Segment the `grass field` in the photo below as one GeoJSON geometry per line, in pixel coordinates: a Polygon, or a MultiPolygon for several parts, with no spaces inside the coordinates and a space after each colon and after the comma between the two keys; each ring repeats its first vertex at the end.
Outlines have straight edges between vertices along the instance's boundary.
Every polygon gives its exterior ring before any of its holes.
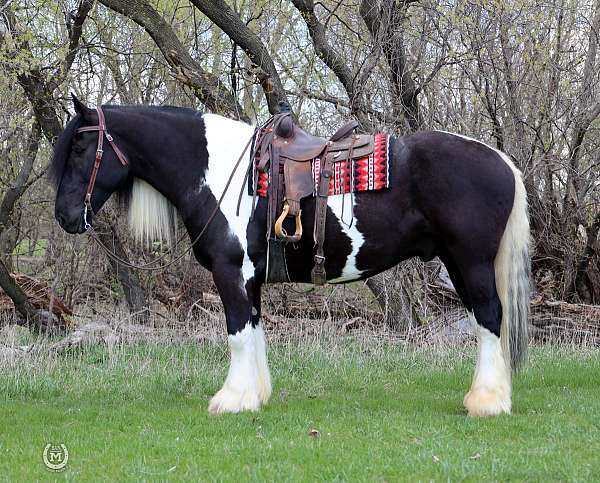
{"type": "Polygon", "coordinates": [[[275,389],[270,404],[259,413],[210,417],[206,410],[209,397],[218,389],[226,373],[227,357],[224,346],[177,343],[125,346],[112,350],[96,347],[58,357],[43,357],[2,367],[0,374],[0,478],[11,481],[60,480],[79,481],[102,480],[157,480],[394,481],[507,481],[600,481],[600,360],[598,352],[571,352],[554,349],[533,349],[528,368],[515,379],[514,415],[490,419],[466,418],[460,402],[470,382],[474,353],[471,349],[438,353],[408,351],[397,345],[356,343],[349,339],[339,342],[271,347],[270,357],[275,389]],[[69,449],[69,464],[61,474],[49,471],[42,463],[43,448],[49,442],[64,443],[69,449]]]}

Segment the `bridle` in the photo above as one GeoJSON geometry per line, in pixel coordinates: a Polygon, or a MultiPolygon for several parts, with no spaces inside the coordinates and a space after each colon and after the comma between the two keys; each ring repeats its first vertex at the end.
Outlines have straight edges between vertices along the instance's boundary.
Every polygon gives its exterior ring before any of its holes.
{"type": "Polygon", "coordinates": [[[105,134],[107,140],[123,166],[129,165],[128,159],[121,150],[120,150],[107,130],[106,126],[105,117],[101,107],[99,105],[96,109],[98,116],[98,125],[92,126],[87,126],[76,129],[76,133],[94,131],[98,131],[98,137],[96,153],[91,175],[90,179],[88,183],[84,200],[84,226],[87,231],[92,227],[87,218],[89,212],[93,213],[91,203],[91,198],[102,159],[104,151],[103,150],[104,138],[105,134]]]}
{"type": "MultiPolygon", "coordinates": [[[[92,213],[91,198],[104,152],[103,147],[105,136],[123,166],[129,165],[129,161],[125,155],[118,147],[107,130],[104,113],[99,105],[96,109],[98,116],[98,125],[92,126],[87,126],[76,129],[76,133],[98,131],[98,139],[96,153],[91,175],[86,191],[84,202],[84,227],[86,231],[105,253],[110,258],[114,261],[129,268],[148,271],[163,270],[182,259],[189,253],[204,234],[217,214],[235,174],[245,154],[252,144],[259,129],[255,129],[254,133],[248,141],[240,155],[232,171],[221,195],[203,228],[190,245],[182,254],[162,265],[154,266],[159,262],[165,259],[173,249],[169,250],[155,259],[143,265],[134,264],[118,256],[100,240],[87,218],[88,212],[92,213]]],[[[174,248],[187,237],[186,233],[175,243],[174,248]]],[[[248,173],[245,174],[244,185],[247,180],[248,173]]]]}

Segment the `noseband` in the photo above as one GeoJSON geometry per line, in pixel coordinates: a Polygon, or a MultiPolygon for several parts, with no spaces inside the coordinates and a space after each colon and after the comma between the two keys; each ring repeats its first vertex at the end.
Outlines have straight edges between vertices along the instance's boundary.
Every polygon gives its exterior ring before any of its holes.
{"type": "Polygon", "coordinates": [[[91,226],[87,218],[88,211],[92,213],[91,199],[97,176],[103,156],[104,135],[123,166],[128,164],[127,158],[114,142],[112,137],[108,132],[106,126],[105,117],[101,107],[96,108],[98,116],[98,125],[94,126],[87,126],[76,129],[76,133],[94,131],[98,131],[98,139],[96,153],[91,175],[86,191],[84,202],[84,226],[87,231],[91,226]]]}

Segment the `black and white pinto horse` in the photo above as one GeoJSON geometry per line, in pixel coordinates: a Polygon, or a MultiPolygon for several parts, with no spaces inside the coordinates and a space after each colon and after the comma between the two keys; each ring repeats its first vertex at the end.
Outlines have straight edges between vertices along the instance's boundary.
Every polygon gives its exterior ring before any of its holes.
{"type": "MultiPolygon", "coordinates": [[[[473,322],[477,324],[478,358],[470,391],[463,400],[469,415],[496,415],[511,412],[511,371],[526,357],[529,280],[529,228],[526,195],[520,172],[506,155],[485,144],[463,136],[439,131],[428,131],[389,140],[393,161],[389,189],[328,198],[325,250],[328,283],[341,283],[363,279],[384,271],[415,255],[426,261],[438,256],[447,268],[452,281],[473,322]]],[[[125,166],[107,143],[91,200],[92,211],[96,213],[114,192],[131,192],[129,219],[131,227],[139,237],[165,236],[171,227],[174,206],[193,240],[205,226],[220,197],[235,163],[256,129],[252,126],[216,115],[172,107],[110,106],[103,107],[107,129],[120,149],[130,161],[125,166]]],[[[225,310],[231,361],[224,385],[209,402],[210,413],[256,410],[268,401],[272,391],[264,334],[261,324],[261,287],[265,280],[267,249],[266,234],[267,200],[259,198],[254,218],[250,221],[252,197],[244,193],[238,217],[235,209],[248,165],[244,162],[235,173],[231,187],[205,233],[194,247],[195,258],[212,273],[225,310]]],[[[84,198],[95,156],[98,132],[77,132],[78,128],[99,124],[97,112],[74,99],[76,112],[56,144],[50,172],[57,185],[55,216],[62,228],[72,234],[84,233],[84,198]]],[[[310,282],[314,253],[313,237],[305,235],[294,249],[286,250],[287,269],[293,282],[310,282]]],[[[315,198],[302,200],[302,225],[313,226],[315,198]]]]}

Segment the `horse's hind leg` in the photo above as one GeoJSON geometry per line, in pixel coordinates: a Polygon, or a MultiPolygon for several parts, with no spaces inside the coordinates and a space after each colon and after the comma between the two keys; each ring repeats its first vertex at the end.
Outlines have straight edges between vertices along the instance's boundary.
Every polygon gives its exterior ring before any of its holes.
{"type": "Polygon", "coordinates": [[[470,317],[475,323],[478,342],[478,359],[471,389],[464,398],[464,403],[470,415],[492,415],[510,412],[510,373],[504,359],[498,336],[500,328],[501,314],[501,307],[496,291],[494,276],[494,267],[487,263],[465,270],[469,278],[469,292],[459,267],[449,253],[440,253],[440,258],[446,267],[454,286],[470,317]]]}
{"type": "Polygon", "coordinates": [[[511,412],[511,382],[510,363],[503,352],[500,337],[500,333],[502,317],[502,306],[496,290],[494,263],[490,260],[467,266],[463,264],[461,272],[465,290],[472,308],[477,324],[478,357],[471,388],[464,398],[464,404],[470,416],[488,416],[511,412]]]}
{"type": "Polygon", "coordinates": [[[209,402],[209,412],[215,414],[227,412],[235,413],[248,410],[255,411],[270,398],[271,390],[270,376],[267,363],[264,333],[259,325],[260,309],[260,293],[256,294],[252,281],[245,285],[240,267],[229,264],[213,267],[213,277],[225,309],[231,361],[227,377],[223,386],[209,402]]]}
{"type": "Polygon", "coordinates": [[[447,251],[441,250],[438,256],[445,266],[454,287],[460,299],[463,303],[470,316],[473,316],[473,312],[472,305],[468,296],[464,282],[458,266],[451,255],[447,251]]]}

